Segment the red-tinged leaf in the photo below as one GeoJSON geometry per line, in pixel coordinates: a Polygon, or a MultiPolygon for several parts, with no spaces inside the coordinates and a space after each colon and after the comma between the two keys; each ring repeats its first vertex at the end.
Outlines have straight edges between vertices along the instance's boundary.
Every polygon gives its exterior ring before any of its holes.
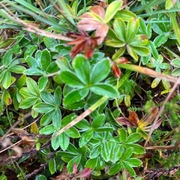
{"type": "Polygon", "coordinates": [[[130,122],[128,118],[124,117],[120,117],[116,119],[116,121],[118,124],[125,125],[129,127],[136,128],[137,126],[131,122],[130,122]]]}
{"type": "Polygon", "coordinates": [[[80,178],[85,178],[91,175],[92,171],[90,168],[85,168],[85,169],[78,173],[79,174],[75,177],[80,178]]]}
{"type": "Polygon", "coordinates": [[[77,174],[78,169],[77,171],[77,165],[78,164],[74,163],[73,168],[73,174],[77,174]]]}
{"type": "Polygon", "coordinates": [[[118,58],[115,62],[118,64],[126,64],[131,62],[125,57],[120,57],[122,58],[118,58]]]}
{"type": "Polygon", "coordinates": [[[103,19],[105,18],[105,11],[103,7],[98,5],[94,6],[90,9],[90,12],[92,12],[98,15],[103,19]]]}
{"type": "Polygon", "coordinates": [[[114,63],[113,64],[111,67],[112,70],[114,75],[116,76],[114,77],[120,78],[121,74],[121,71],[119,67],[114,63]]]}
{"type": "Polygon", "coordinates": [[[128,120],[129,118],[129,120],[132,124],[136,125],[137,128],[139,121],[139,119],[137,113],[133,111],[130,111],[129,114],[128,120]]]}
{"type": "Polygon", "coordinates": [[[99,38],[97,41],[98,45],[102,43],[104,40],[108,32],[109,28],[106,24],[103,24],[97,28],[95,35],[96,37],[100,37],[99,38]]]}

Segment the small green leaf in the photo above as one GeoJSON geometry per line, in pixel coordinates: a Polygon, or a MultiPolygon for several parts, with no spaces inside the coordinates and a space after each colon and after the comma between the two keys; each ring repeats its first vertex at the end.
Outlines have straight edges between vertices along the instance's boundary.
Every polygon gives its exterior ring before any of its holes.
{"type": "Polygon", "coordinates": [[[59,135],[54,137],[53,138],[51,141],[51,145],[54,150],[57,150],[59,148],[60,144],[60,140],[59,135]]]}
{"type": "Polygon", "coordinates": [[[105,16],[105,23],[108,23],[114,16],[117,12],[119,9],[120,11],[121,5],[122,7],[123,1],[121,0],[116,0],[114,1],[110,4],[109,5],[107,8],[105,16]]]}
{"type": "Polygon", "coordinates": [[[125,146],[128,147],[133,148],[133,153],[136,154],[144,154],[145,153],[145,149],[141,146],[137,144],[129,144],[125,146]]]}
{"type": "Polygon", "coordinates": [[[38,99],[35,97],[30,97],[28,98],[27,98],[23,100],[22,101],[19,106],[21,109],[27,109],[34,105],[36,104],[34,103],[36,103],[38,99]]]}
{"type": "Polygon", "coordinates": [[[95,167],[96,168],[97,163],[98,159],[96,158],[92,159],[90,159],[86,162],[85,167],[88,168],[92,169],[92,171],[95,167]]]}
{"type": "Polygon", "coordinates": [[[53,95],[47,92],[42,92],[41,95],[41,97],[44,102],[53,106],[55,103],[55,101],[54,96],[51,96],[53,95]]]}
{"type": "Polygon", "coordinates": [[[61,102],[62,95],[62,91],[61,87],[58,86],[55,90],[54,94],[55,102],[57,106],[60,106],[61,102]]]}
{"type": "Polygon", "coordinates": [[[11,49],[9,50],[3,55],[3,60],[2,58],[3,64],[6,68],[7,67],[9,66],[12,61],[12,56],[13,54],[11,49]]]}
{"type": "Polygon", "coordinates": [[[162,34],[158,36],[154,39],[154,43],[156,47],[156,48],[161,46],[163,44],[168,40],[168,37],[163,34],[162,34]]]}
{"type": "Polygon", "coordinates": [[[136,158],[130,158],[125,161],[128,162],[131,167],[136,167],[141,165],[142,163],[142,161],[136,158]]]}
{"type": "Polygon", "coordinates": [[[126,141],[127,136],[127,132],[123,129],[119,129],[118,131],[119,137],[120,142],[123,143],[126,141]]]}
{"type": "Polygon", "coordinates": [[[126,42],[130,43],[135,37],[136,33],[137,34],[139,27],[139,20],[136,18],[131,18],[127,25],[126,36],[126,42]]]}
{"type": "Polygon", "coordinates": [[[155,45],[154,42],[150,41],[149,44],[151,50],[151,54],[152,53],[154,58],[157,59],[159,58],[159,54],[155,45]]]}
{"type": "Polygon", "coordinates": [[[38,81],[38,87],[40,91],[43,91],[46,87],[48,83],[48,77],[42,76],[41,76],[38,81]]]}
{"type": "Polygon", "coordinates": [[[82,135],[79,141],[79,146],[82,147],[86,145],[91,139],[93,136],[93,131],[91,130],[89,130],[84,133],[82,135]]]}
{"type": "Polygon", "coordinates": [[[90,156],[89,154],[90,159],[93,159],[98,157],[101,151],[101,146],[97,146],[93,147],[93,148],[90,152],[90,156]]]}
{"type": "Polygon", "coordinates": [[[63,151],[67,150],[68,146],[69,146],[70,140],[68,136],[64,133],[63,133],[59,135],[59,144],[63,151]]]}
{"type": "Polygon", "coordinates": [[[51,123],[51,125],[46,125],[48,126],[41,128],[43,129],[40,129],[39,133],[41,134],[48,135],[53,133],[54,131],[54,127],[51,123]]]}
{"type": "Polygon", "coordinates": [[[175,76],[180,76],[180,68],[176,68],[178,69],[174,69],[172,72],[172,75],[175,76]]]}
{"type": "Polygon", "coordinates": [[[36,176],[35,180],[47,180],[46,176],[40,174],[36,176]]]}
{"type": "Polygon", "coordinates": [[[132,47],[134,51],[140,56],[148,56],[150,52],[149,48],[142,46],[139,45],[138,47],[136,46],[131,46],[131,49],[132,47]]]}
{"type": "Polygon", "coordinates": [[[94,128],[100,127],[104,125],[105,121],[105,115],[104,114],[100,114],[98,115],[93,119],[92,126],[94,128]]]}
{"type": "Polygon", "coordinates": [[[156,88],[159,84],[161,80],[160,78],[155,78],[151,84],[151,88],[156,88]]]}
{"type": "Polygon", "coordinates": [[[107,162],[112,160],[111,157],[111,152],[113,148],[116,144],[115,142],[109,141],[108,142],[104,142],[101,147],[101,155],[103,159],[107,162]]]}
{"type": "Polygon", "coordinates": [[[105,59],[100,61],[96,64],[95,65],[92,70],[90,80],[91,84],[94,84],[99,82],[105,79],[108,75],[110,71],[110,63],[109,59],[105,59]]]}
{"type": "Polygon", "coordinates": [[[41,102],[37,104],[36,104],[33,109],[38,112],[41,113],[47,113],[54,110],[54,106],[52,106],[52,105],[41,102]]]}
{"type": "Polygon", "coordinates": [[[171,61],[171,65],[175,67],[180,68],[180,59],[176,58],[178,59],[174,59],[171,61]]]}
{"type": "Polygon", "coordinates": [[[140,140],[141,139],[141,135],[138,133],[133,133],[131,134],[127,137],[125,142],[131,144],[129,143],[134,143],[140,140]]]}
{"type": "Polygon", "coordinates": [[[117,163],[117,164],[112,165],[108,171],[108,175],[114,175],[118,173],[119,173],[119,172],[122,167],[121,163],[117,163]]]}
{"type": "Polygon", "coordinates": [[[136,174],[134,170],[130,165],[129,167],[129,163],[128,165],[124,160],[123,164],[125,167],[129,172],[131,176],[135,176],[136,174]]]}
{"type": "Polygon", "coordinates": [[[132,156],[133,152],[133,148],[127,148],[126,150],[121,157],[122,160],[127,160],[128,159],[132,156]]]}
{"type": "Polygon", "coordinates": [[[114,31],[115,31],[119,39],[123,42],[127,41],[126,40],[126,26],[124,22],[121,18],[117,18],[117,20],[116,18],[113,24],[114,31]]]}
{"type": "Polygon", "coordinates": [[[51,122],[53,114],[53,112],[51,111],[43,115],[40,121],[40,125],[42,126],[46,126],[47,125],[51,122]]]}
{"type": "Polygon", "coordinates": [[[13,67],[9,68],[10,71],[15,73],[18,74],[23,74],[26,69],[24,66],[18,65],[14,65],[16,66],[11,66],[13,67]]]}
{"type": "Polygon", "coordinates": [[[55,173],[57,169],[56,170],[57,166],[56,168],[56,162],[54,158],[52,159],[50,159],[48,163],[49,170],[51,174],[54,174],[55,173]]]}
{"type": "Polygon", "coordinates": [[[83,56],[82,55],[78,55],[78,57],[77,55],[73,61],[72,65],[75,71],[77,76],[84,84],[88,84],[90,79],[90,64],[88,60],[83,56]]]}
{"type": "Polygon", "coordinates": [[[7,71],[6,71],[3,78],[2,83],[3,87],[6,89],[8,89],[12,83],[12,79],[11,72],[7,71]]]}
{"type": "Polygon", "coordinates": [[[119,48],[126,46],[125,45],[125,43],[119,40],[111,39],[107,40],[106,39],[105,43],[108,47],[109,46],[116,48],[114,47],[119,48]]]}
{"type": "Polygon", "coordinates": [[[68,86],[76,88],[80,88],[84,87],[83,83],[82,83],[78,77],[77,77],[75,73],[71,72],[72,71],[64,70],[66,71],[62,71],[60,74],[60,76],[64,83],[66,83],[68,86]]]}
{"type": "Polygon", "coordinates": [[[31,93],[37,96],[39,95],[39,89],[36,82],[31,78],[27,77],[26,80],[27,87],[30,91],[31,93]]]}
{"type": "Polygon", "coordinates": [[[46,49],[45,49],[42,51],[41,60],[42,69],[45,70],[47,69],[51,61],[51,56],[50,52],[46,49]]]}
{"type": "Polygon", "coordinates": [[[86,97],[88,95],[89,91],[88,89],[76,89],[72,91],[71,91],[67,94],[66,95],[64,98],[64,99],[63,103],[67,105],[75,103],[80,101],[86,97]]]}
{"type": "Polygon", "coordinates": [[[69,174],[71,174],[73,171],[74,164],[76,164],[78,166],[80,162],[81,158],[82,157],[78,155],[78,156],[75,157],[69,161],[67,165],[68,173],[69,174]]]}
{"type": "Polygon", "coordinates": [[[128,107],[130,107],[131,103],[131,99],[130,95],[125,95],[124,100],[125,105],[128,107]]]}
{"type": "Polygon", "coordinates": [[[66,131],[65,133],[70,137],[75,138],[79,138],[80,137],[80,133],[79,132],[76,128],[73,127],[67,130],[66,131]]]}
{"type": "Polygon", "coordinates": [[[90,88],[91,91],[96,94],[103,96],[107,96],[111,98],[115,98],[119,95],[118,94],[117,90],[114,88],[115,87],[109,84],[97,83],[99,84],[92,85],[94,86],[90,88]]]}
{"type": "Polygon", "coordinates": [[[55,109],[55,110],[52,117],[52,122],[54,126],[55,128],[56,126],[56,130],[59,130],[61,126],[61,113],[60,109],[55,109]]]}
{"type": "Polygon", "coordinates": [[[135,61],[138,61],[138,56],[136,52],[135,51],[132,46],[128,45],[127,46],[127,50],[130,56],[134,58],[135,61]]]}

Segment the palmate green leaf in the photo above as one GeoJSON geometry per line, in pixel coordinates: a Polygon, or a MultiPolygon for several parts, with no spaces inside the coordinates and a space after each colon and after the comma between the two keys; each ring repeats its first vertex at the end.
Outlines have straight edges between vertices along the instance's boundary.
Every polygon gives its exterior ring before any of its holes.
{"type": "Polygon", "coordinates": [[[69,86],[75,88],[83,88],[84,86],[84,85],[76,75],[76,74],[70,71],[66,70],[64,72],[63,70],[60,74],[60,76],[63,82],[69,86]]]}
{"type": "Polygon", "coordinates": [[[115,32],[117,35],[120,41],[121,39],[122,42],[126,42],[126,26],[124,22],[121,18],[117,18],[117,20],[116,18],[113,24],[113,27],[115,32]]]}
{"type": "Polygon", "coordinates": [[[46,49],[45,48],[42,52],[41,61],[41,65],[43,70],[46,70],[49,65],[51,61],[51,56],[50,52],[46,49]]]}
{"type": "Polygon", "coordinates": [[[76,89],[72,91],[67,94],[66,95],[64,98],[63,103],[66,105],[72,104],[80,101],[83,99],[88,95],[89,91],[90,90],[83,88],[85,89],[76,89]]]}
{"type": "Polygon", "coordinates": [[[55,173],[57,169],[56,164],[56,162],[54,158],[53,158],[49,160],[48,165],[50,173],[53,174],[55,173]]]}
{"type": "Polygon", "coordinates": [[[79,146],[82,147],[86,145],[91,139],[93,136],[93,130],[88,130],[87,132],[83,133],[79,141],[79,146]]]}
{"type": "Polygon", "coordinates": [[[24,73],[27,75],[31,76],[35,75],[33,76],[39,76],[44,75],[44,73],[41,69],[40,71],[38,68],[31,67],[33,68],[26,69],[24,73]]]}
{"type": "Polygon", "coordinates": [[[76,73],[76,74],[78,77],[84,84],[88,84],[90,79],[90,71],[91,69],[89,61],[83,56],[81,55],[79,55],[75,57],[73,61],[72,65],[76,73]]]}
{"type": "Polygon", "coordinates": [[[47,113],[54,110],[56,108],[52,105],[41,102],[37,104],[32,108],[37,112],[42,113],[47,113]]]}
{"type": "Polygon", "coordinates": [[[105,16],[105,23],[108,23],[114,16],[117,12],[119,9],[120,11],[121,5],[122,7],[123,1],[121,0],[116,0],[112,2],[107,8],[105,16]]]}
{"type": "Polygon", "coordinates": [[[105,59],[100,61],[96,64],[95,64],[92,70],[90,78],[90,83],[93,84],[97,83],[105,79],[108,75],[110,71],[110,61],[109,59],[105,59]]]}
{"type": "Polygon", "coordinates": [[[27,87],[30,91],[30,92],[36,96],[39,96],[39,89],[36,82],[31,78],[27,77],[26,80],[27,87]]]}
{"type": "Polygon", "coordinates": [[[59,69],[56,63],[56,61],[55,63],[54,61],[50,63],[46,70],[47,72],[51,74],[51,73],[55,73],[55,72],[59,71],[59,69]]]}
{"type": "Polygon", "coordinates": [[[118,94],[117,90],[114,88],[115,87],[109,84],[99,83],[95,84],[94,83],[93,87],[90,88],[91,91],[96,94],[103,96],[107,96],[111,98],[115,98],[119,95],[118,94]]]}
{"type": "Polygon", "coordinates": [[[55,90],[54,94],[55,102],[57,106],[60,106],[61,102],[62,95],[62,91],[61,87],[58,86],[55,90]]]}
{"type": "Polygon", "coordinates": [[[122,47],[118,50],[116,51],[112,57],[113,60],[115,60],[121,57],[124,53],[126,49],[126,47],[124,46],[122,47]]]}
{"type": "MultiPolygon", "coordinates": [[[[51,145],[54,150],[57,150],[58,149],[60,145],[58,144],[60,144],[60,140],[59,135],[54,137],[53,138],[51,141],[51,145]]],[[[55,135],[54,133],[53,135],[55,135]]]]}

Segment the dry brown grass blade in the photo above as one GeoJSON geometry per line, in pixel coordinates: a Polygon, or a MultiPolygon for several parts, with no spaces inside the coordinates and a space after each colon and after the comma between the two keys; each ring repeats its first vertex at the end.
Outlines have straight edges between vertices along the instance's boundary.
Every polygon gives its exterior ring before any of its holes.
{"type": "Polygon", "coordinates": [[[148,143],[155,128],[154,128],[156,125],[158,121],[158,120],[162,113],[164,109],[166,104],[169,100],[176,89],[180,83],[180,76],[176,81],[176,82],[171,90],[171,91],[166,98],[161,107],[154,121],[150,130],[146,141],[144,145],[144,147],[146,147],[148,143]]]}

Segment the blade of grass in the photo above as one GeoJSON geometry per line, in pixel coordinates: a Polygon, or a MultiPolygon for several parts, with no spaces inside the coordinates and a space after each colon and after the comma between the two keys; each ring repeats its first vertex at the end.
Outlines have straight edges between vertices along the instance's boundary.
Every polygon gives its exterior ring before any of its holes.
{"type": "Polygon", "coordinates": [[[178,79],[172,76],[167,75],[159,73],[151,69],[142,67],[140,66],[129,64],[116,64],[121,68],[122,68],[133,71],[138,72],[143,74],[148,75],[152,77],[154,77],[167,80],[171,82],[176,83],[177,80],[178,79]]]}

